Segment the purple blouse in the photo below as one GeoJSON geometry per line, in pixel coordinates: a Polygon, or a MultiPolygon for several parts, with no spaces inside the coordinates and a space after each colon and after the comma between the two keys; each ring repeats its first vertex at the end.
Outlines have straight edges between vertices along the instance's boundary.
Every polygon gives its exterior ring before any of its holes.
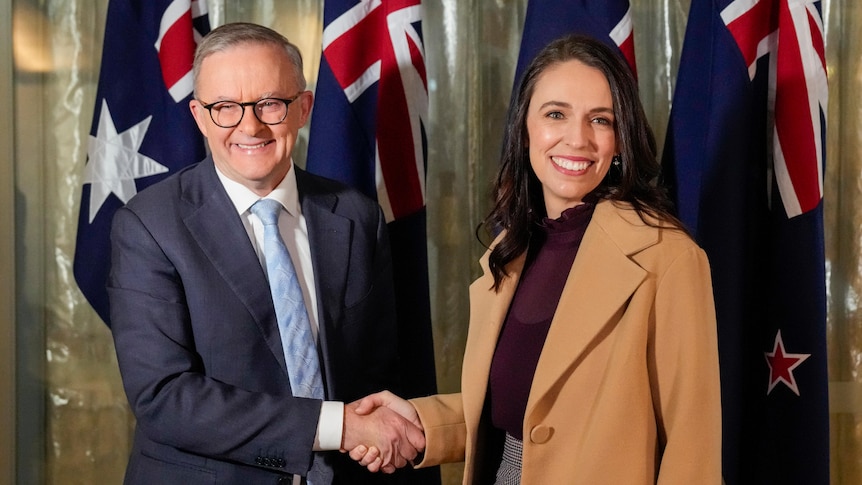
{"type": "Polygon", "coordinates": [[[560,218],[553,220],[546,217],[534,230],[527,254],[524,270],[500,335],[491,365],[489,381],[489,400],[493,425],[523,441],[523,420],[534,374],[553,317],[564,286],[595,207],[594,203],[586,202],[562,212],[560,218]]]}

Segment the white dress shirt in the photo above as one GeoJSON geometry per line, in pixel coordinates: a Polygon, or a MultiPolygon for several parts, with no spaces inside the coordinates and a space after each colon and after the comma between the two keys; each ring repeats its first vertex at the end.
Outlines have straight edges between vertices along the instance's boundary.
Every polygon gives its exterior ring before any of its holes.
{"type": "MultiPolygon", "coordinates": [[[[311,256],[306,221],[301,211],[293,161],[290,169],[278,186],[264,198],[275,199],[282,204],[287,214],[282,214],[278,220],[279,230],[293,262],[302,291],[314,337],[317,341],[319,324],[314,271],[311,256]]],[[[264,229],[262,222],[249,211],[250,207],[261,198],[245,186],[229,178],[216,168],[216,172],[230,199],[237,210],[262,267],[266,272],[266,265],[263,247],[264,229]]],[[[321,411],[314,446],[314,450],[339,450],[342,440],[344,411],[342,402],[324,401],[321,411]]]]}

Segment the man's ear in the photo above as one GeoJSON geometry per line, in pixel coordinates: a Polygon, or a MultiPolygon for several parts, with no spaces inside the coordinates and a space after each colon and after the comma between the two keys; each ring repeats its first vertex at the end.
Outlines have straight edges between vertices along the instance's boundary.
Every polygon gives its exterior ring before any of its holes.
{"type": "Polygon", "coordinates": [[[314,97],[313,93],[307,90],[302,92],[299,96],[294,102],[299,104],[300,108],[300,126],[304,126],[308,120],[310,115],[311,110],[313,105],[314,97]]]}
{"type": "Polygon", "coordinates": [[[192,115],[200,131],[204,137],[207,137],[207,131],[209,127],[207,120],[209,113],[198,100],[192,98],[189,102],[189,107],[192,115]]]}

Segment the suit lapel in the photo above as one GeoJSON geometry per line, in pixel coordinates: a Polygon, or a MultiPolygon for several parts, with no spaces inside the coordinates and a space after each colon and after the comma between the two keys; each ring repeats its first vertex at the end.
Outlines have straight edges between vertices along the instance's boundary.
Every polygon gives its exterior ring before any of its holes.
{"type": "Polygon", "coordinates": [[[628,256],[658,242],[655,231],[632,231],[633,222],[622,217],[619,209],[615,208],[612,202],[604,201],[597,206],[565,285],[538,363],[526,411],[530,413],[535,406],[569,367],[577,363],[607,326],[612,324],[615,315],[644,280],[647,274],[641,267],[631,260],[628,256]]]}
{"type": "Polygon", "coordinates": [[[350,253],[350,240],[351,220],[334,213],[338,200],[336,195],[320,188],[309,174],[297,168],[296,175],[302,211],[306,221],[316,286],[318,309],[319,341],[323,371],[327,395],[333,395],[334,389],[332,379],[328,378],[332,364],[328,358],[335,354],[327,347],[333,339],[328,337],[339,331],[335,326],[341,319],[346,288],[348,264],[350,253]]]}
{"type": "Polygon", "coordinates": [[[183,180],[183,199],[193,207],[184,219],[190,233],[205,254],[246,308],[259,328],[269,348],[286,373],[286,366],[276,318],[267,280],[237,213],[216,175],[212,160],[208,158],[196,169],[187,173],[183,180]]]}

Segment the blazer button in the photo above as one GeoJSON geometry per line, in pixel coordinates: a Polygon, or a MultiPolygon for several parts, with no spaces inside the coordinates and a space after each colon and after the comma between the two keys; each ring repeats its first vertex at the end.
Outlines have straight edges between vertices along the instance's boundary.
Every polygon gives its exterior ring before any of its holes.
{"type": "Polygon", "coordinates": [[[278,485],[291,485],[293,482],[293,477],[289,475],[288,476],[284,476],[280,477],[278,481],[278,485]]]}
{"type": "Polygon", "coordinates": [[[530,440],[535,443],[539,444],[543,444],[549,441],[553,433],[553,428],[545,425],[538,425],[531,430],[530,435],[530,440]]]}

